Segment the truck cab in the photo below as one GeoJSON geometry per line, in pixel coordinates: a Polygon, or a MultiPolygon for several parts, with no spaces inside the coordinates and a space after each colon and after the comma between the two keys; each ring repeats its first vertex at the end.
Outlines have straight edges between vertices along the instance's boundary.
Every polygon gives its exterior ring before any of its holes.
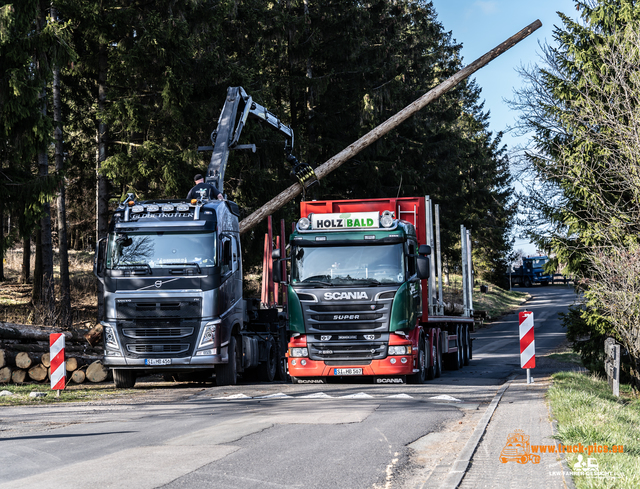
{"type": "MultiPolygon", "coordinates": [[[[96,263],[96,274],[104,285],[105,317],[102,322],[104,343],[104,364],[114,370],[114,379],[118,387],[131,387],[138,374],[144,371],[169,372],[198,372],[215,374],[219,383],[235,383],[235,374],[244,367],[239,360],[248,340],[251,349],[251,336],[243,342],[247,327],[247,310],[242,295],[242,268],[238,224],[239,206],[229,201],[152,201],[138,202],[129,197],[114,211],[107,238],[100,241],[96,263]]],[[[257,365],[257,361],[243,364],[249,367],[257,365]]]]}

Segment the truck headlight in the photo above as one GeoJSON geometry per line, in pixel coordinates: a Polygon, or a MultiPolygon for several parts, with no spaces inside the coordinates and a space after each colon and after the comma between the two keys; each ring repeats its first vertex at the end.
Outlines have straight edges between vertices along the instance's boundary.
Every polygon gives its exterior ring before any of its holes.
{"type": "Polygon", "coordinates": [[[411,346],[403,345],[399,345],[401,346],[389,346],[388,350],[388,354],[391,355],[404,355],[411,354],[411,346]]]}
{"type": "Polygon", "coordinates": [[[103,336],[105,340],[105,344],[107,348],[119,350],[119,347],[116,332],[112,325],[110,323],[102,322],[100,323],[103,327],[103,336]]]}
{"type": "Polygon", "coordinates": [[[298,228],[301,230],[307,230],[310,228],[311,224],[310,220],[308,218],[304,217],[303,217],[299,219],[298,224],[298,228]]]}
{"type": "Polygon", "coordinates": [[[393,216],[391,212],[387,210],[383,212],[380,218],[380,225],[385,228],[389,228],[392,227],[393,223],[393,216]]]}
{"type": "Polygon", "coordinates": [[[207,323],[204,328],[202,334],[199,344],[198,348],[201,348],[213,345],[214,344],[216,328],[220,321],[213,321],[207,323]]]}
{"type": "Polygon", "coordinates": [[[292,357],[308,357],[308,348],[304,347],[302,348],[296,347],[298,348],[289,348],[289,356],[292,357]]]}

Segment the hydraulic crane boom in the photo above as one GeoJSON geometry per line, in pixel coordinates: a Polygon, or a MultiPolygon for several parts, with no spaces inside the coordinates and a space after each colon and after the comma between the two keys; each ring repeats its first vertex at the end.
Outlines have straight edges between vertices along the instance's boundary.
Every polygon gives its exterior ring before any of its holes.
{"type": "Polygon", "coordinates": [[[229,87],[226,100],[220,115],[217,128],[212,134],[211,138],[214,145],[210,147],[200,147],[199,150],[212,150],[213,152],[207,171],[206,182],[215,184],[221,193],[223,190],[224,175],[228,160],[230,149],[252,149],[255,153],[255,145],[238,145],[239,138],[248,118],[250,117],[263,120],[273,128],[281,132],[286,137],[284,150],[287,158],[292,151],[294,140],[294,134],[292,129],[283,123],[273,114],[264,107],[255,102],[245,91],[242,87],[229,87]]]}

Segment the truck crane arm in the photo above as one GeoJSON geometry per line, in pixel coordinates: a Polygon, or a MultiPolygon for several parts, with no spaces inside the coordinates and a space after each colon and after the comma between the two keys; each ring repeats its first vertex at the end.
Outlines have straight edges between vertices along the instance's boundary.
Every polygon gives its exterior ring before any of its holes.
{"type": "MultiPolygon", "coordinates": [[[[301,165],[291,153],[294,142],[294,134],[292,129],[283,123],[272,113],[252,99],[242,87],[229,87],[225,103],[221,112],[216,130],[212,133],[211,138],[214,145],[210,147],[200,147],[199,150],[213,150],[207,173],[206,182],[213,183],[222,193],[225,172],[229,155],[230,149],[252,149],[255,153],[255,145],[239,145],[238,142],[242,131],[249,117],[262,120],[286,136],[284,150],[288,161],[293,164],[291,159],[295,160],[296,164],[301,165]]],[[[317,181],[310,166],[302,163],[304,168],[300,168],[293,174],[307,187],[317,181]]]]}

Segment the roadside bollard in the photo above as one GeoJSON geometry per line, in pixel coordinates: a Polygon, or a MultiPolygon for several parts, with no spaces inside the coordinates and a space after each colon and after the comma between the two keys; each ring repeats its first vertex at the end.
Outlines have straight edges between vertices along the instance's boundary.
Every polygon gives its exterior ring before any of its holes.
{"type": "Polygon", "coordinates": [[[65,338],[64,334],[59,333],[50,335],[50,366],[51,372],[50,376],[51,384],[51,389],[57,391],[58,398],[60,394],[60,390],[64,390],[66,378],[65,351],[65,338]]]}
{"type": "Polygon", "coordinates": [[[533,380],[530,375],[530,369],[535,367],[535,351],[534,328],[534,316],[532,311],[523,311],[519,313],[519,326],[520,350],[521,368],[527,369],[527,384],[533,383],[533,380]]]}

